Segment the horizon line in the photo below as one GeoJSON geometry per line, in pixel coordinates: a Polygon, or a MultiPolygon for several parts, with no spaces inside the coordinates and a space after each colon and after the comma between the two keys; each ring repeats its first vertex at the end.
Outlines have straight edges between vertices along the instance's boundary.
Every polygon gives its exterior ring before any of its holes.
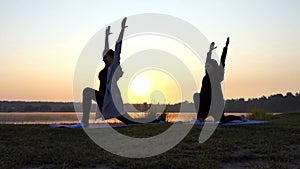
{"type": "MultiPolygon", "coordinates": [[[[237,100],[244,99],[246,101],[248,101],[254,99],[259,99],[264,97],[268,98],[272,96],[278,95],[287,96],[288,94],[292,94],[294,96],[300,95],[300,91],[298,92],[294,92],[296,93],[291,92],[281,93],[271,94],[267,96],[263,95],[259,97],[249,98],[242,98],[244,97],[235,98],[225,99],[225,101],[233,100],[237,100]]],[[[57,103],[80,103],[82,102],[66,101],[51,101],[39,100],[41,101],[33,100],[0,100],[0,102],[32,102],[30,103],[35,102],[40,102],[57,103]]],[[[141,104],[145,103],[150,104],[159,104],[157,103],[149,103],[145,101],[146,102],[136,103],[123,103],[126,104],[141,104]]],[[[194,102],[190,102],[186,100],[183,101],[175,103],[172,104],[176,104],[185,102],[192,103],[194,102]]],[[[164,104],[166,105],[170,104],[168,103],[169,104],[164,104]]]]}

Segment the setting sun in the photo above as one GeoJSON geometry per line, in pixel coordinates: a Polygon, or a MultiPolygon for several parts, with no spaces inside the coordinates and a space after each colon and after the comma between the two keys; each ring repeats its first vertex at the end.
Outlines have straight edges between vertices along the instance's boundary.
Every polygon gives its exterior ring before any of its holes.
{"type": "Polygon", "coordinates": [[[135,94],[140,95],[145,95],[149,90],[151,86],[151,83],[147,77],[142,76],[138,76],[136,77],[132,80],[132,81],[130,85],[130,88],[135,94]]]}
{"type": "Polygon", "coordinates": [[[178,102],[182,100],[182,96],[181,89],[177,81],[171,75],[166,72],[159,69],[150,68],[139,73],[129,80],[129,79],[121,82],[125,83],[119,86],[124,86],[127,81],[128,83],[128,90],[124,89],[121,91],[128,91],[126,92],[121,92],[125,103],[145,103],[143,102],[152,103],[159,103],[161,104],[174,103],[178,102]]]}

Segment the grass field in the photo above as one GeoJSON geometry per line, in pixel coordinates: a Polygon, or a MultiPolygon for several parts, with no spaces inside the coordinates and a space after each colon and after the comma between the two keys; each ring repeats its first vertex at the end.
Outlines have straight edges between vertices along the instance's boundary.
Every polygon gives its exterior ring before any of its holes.
{"type": "MultiPolygon", "coordinates": [[[[176,168],[281,168],[300,168],[300,113],[291,113],[272,116],[267,124],[240,126],[229,126],[219,127],[208,141],[202,144],[198,143],[199,134],[202,127],[198,126],[194,127],[183,141],[172,149],[158,156],[142,159],[131,159],[115,155],[108,152],[99,147],[80,129],[53,129],[46,125],[0,125],[0,168],[94,168],[176,168]]],[[[169,128],[170,124],[144,124],[142,125],[116,129],[120,132],[131,136],[142,137],[148,137],[169,128]]]]}

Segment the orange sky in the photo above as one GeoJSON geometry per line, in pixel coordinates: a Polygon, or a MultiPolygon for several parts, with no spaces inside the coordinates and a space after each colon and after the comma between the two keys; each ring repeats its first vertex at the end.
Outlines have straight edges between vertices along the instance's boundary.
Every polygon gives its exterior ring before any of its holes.
{"type": "MultiPolygon", "coordinates": [[[[83,48],[89,39],[100,29],[106,25],[125,16],[147,12],[162,13],[178,17],[194,25],[211,41],[215,41],[219,47],[215,51],[220,54],[227,36],[231,37],[227,60],[224,87],[224,91],[226,99],[235,98],[249,98],[265,96],[277,93],[299,92],[300,80],[300,50],[299,46],[300,40],[299,1],[256,1],[245,3],[233,1],[223,2],[202,2],[184,3],[177,1],[171,4],[159,2],[137,2],[129,4],[117,5],[117,12],[107,17],[103,17],[110,9],[115,7],[113,3],[109,4],[104,4],[100,2],[92,2],[88,3],[78,2],[71,3],[63,2],[59,5],[51,1],[46,1],[34,3],[19,1],[0,2],[0,75],[1,79],[0,86],[0,100],[52,101],[73,101],[73,76],[77,60],[83,48]],[[207,16],[211,11],[215,11],[213,15],[207,16]],[[159,8],[155,3],[160,3],[159,8]],[[99,10],[100,5],[103,10],[99,10]]],[[[191,97],[181,96],[171,79],[169,84],[162,85],[149,77],[152,86],[145,99],[151,100],[150,94],[152,89],[159,88],[164,91],[166,102],[177,102],[181,99],[191,101],[191,97]]],[[[202,64],[197,67],[191,59],[189,64],[194,66],[194,77],[197,84],[197,91],[199,91],[204,68],[202,64]]],[[[138,101],[127,97],[134,97],[131,90],[122,91],[125,103],[131,99],[133,103],[138,101]]],[[[183,86],[182,91],[188,91],[192,97],[194,90],[187,90],[188,86],[183,86]]],[[[144,45],[137,38],[134,46],[144,45]]],[[[126,57],[126,50],[132,50],[124,47],[124,54],[126,57]]],[[[176,54],[181,55],[182,50],[178,50],[176,54]]],[[[119,88],[126,89],[130,86],[122,86],[119,88]]],[[[158,98],[162,99],[159,93],[156,93],[158,98]]],[[[98,88],[97,81],[93,87],[98,88]]],[[[103,65],[99,63],[99,71],[103,65]]],[[[165,44],[167,49],[169,43],[165,44]]],[[[123,83],[121,78],[119,83],[123,83]]]]}

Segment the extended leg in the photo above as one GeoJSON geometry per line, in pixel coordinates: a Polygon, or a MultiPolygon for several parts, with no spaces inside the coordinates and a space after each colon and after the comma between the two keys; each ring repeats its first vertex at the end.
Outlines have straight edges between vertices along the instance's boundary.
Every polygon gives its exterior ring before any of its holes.
{"type": "MultiPolygon", "coordinates": [[[[116,118],[125,124],[144,124],[142,123],[134,121],[134,119],[132,119],[126,112],[126,114],[116,117],[116,118]]],[[[155,119],[152,121],[148,123],[157,123],[161,121],[159,119],[155,119]]]]}
{"type": "Polygon", "coordinates": [[[95,90],[91,88],[85,88],[83,91],[82,97],[83,96],[82,104],[83,112],[82,121],[86,127],[89,123],[89,119],[90,111],[92,103],[92,99],[93,100],[97,101],[96,100],[95,90]]]}
{"type": "Polygon", "coordinates": [[[210,97],[202,97],[202,99],[199,93],[195,93],[194,96],[194,100],[196,108],[197,115],[197,119],[203,121],[207,118],[210,108],[211,103],[210,102],[210,97]]]}
{"type": "Polygon", "coordinates": [[[200,93],[194,93],[193,98],[195,109],[197,113],[199,111],[200,101],[200,93]]]}
{"type": "Polygon", "coordinates": [[[224,113],[220,121],[223,122],[228,122],[237,120],[241,120],[241,118],[242,117],[238,116],[231,115],[225,116],[224,113]]]}

